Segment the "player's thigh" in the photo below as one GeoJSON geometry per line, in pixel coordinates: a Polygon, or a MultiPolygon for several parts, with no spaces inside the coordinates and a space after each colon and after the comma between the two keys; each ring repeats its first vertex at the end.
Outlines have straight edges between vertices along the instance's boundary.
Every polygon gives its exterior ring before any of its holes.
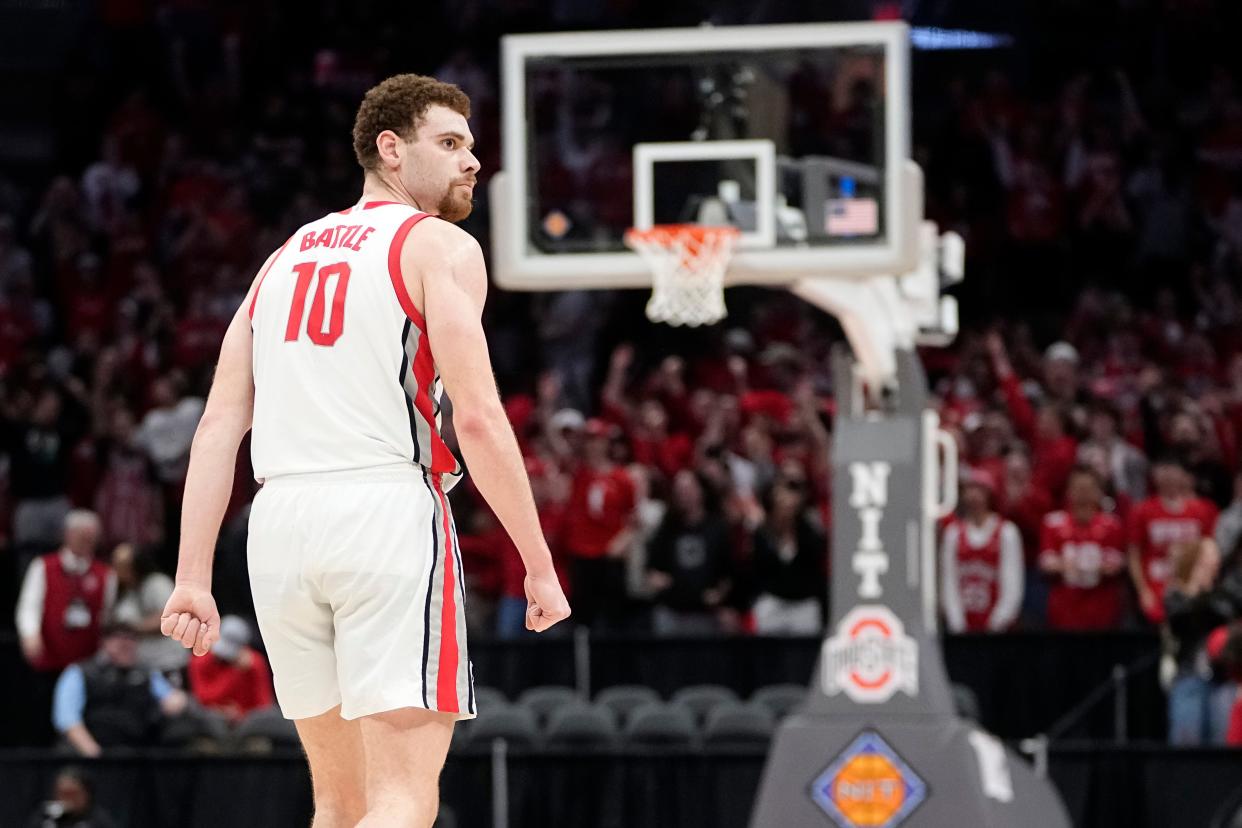
{"type": "Polygon", "coordinates": [[[392,478],[379,476],[365,487],[349,487],[335,494],[334,519],[324,525],[325,556],[333,562],[323,579],[325,593],[332,602],[342,715],[350,719],[407,707],[419,707],[468,718],[475,713],[467,647],[462,582],[450,514],[421,475],[392,478]]]}
{"type": "Polygon", "coordinates": [[[323,714],[294,721],[310,766],[316,804],[320,808],[327,806],[342,808],[355,814],[359,819],[365,811],[365,754],[359,722],[341,719],[339,705],[323,714]]]}
{"type": "Polygon", "coordinates": [[[357,720],[365,753],[366,777],[368,800],[372,802],[393,797],[412,797],[424,800],[436,796],[439,775],[445,762],[455,723],[454,715],[412,707],[406,707],[365,716],[357,720]]]}
{"type": "Polygon", "coordinates": [[[304,521],[298,487],[272,482],[257,494],[250,517],[247,559],[251,591],[256,617],[274,675],[275,691],[283,714],[293,720],[320,716],[342,702],[338,685],[333,610],[315,587],[315,562],[309,559],[304,533],[299,529],[304,521]]]}

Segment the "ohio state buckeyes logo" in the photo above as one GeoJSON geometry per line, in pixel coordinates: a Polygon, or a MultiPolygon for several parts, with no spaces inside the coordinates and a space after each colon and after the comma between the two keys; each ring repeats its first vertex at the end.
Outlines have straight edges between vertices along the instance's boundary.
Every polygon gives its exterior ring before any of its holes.
{"type": "Polygon", "coordinates": [[[905,633],[902,623],[889,608],[879,605],[861,605],[855,607],[840,620],[833,635],[825,641],[822,662],[824,689],[829,696],[843,692],[853,701],[865,704],[874,704],[886,702],[899,690],[914,698],[918,693],[918,653],[916,641],[905,633]]]}

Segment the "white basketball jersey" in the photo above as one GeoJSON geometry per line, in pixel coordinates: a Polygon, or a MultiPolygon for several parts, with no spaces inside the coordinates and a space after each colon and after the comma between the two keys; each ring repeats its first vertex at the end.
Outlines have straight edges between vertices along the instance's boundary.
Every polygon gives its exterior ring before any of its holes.
{"type": "Polygon", "coordinates": [[[254,407],[251,456],[257,480],[283,475],[346,470],[406,463],[421,465],[430,472],[460,475],[460,466],[440,436],[440,380],[429,343],[424,317],[412,304],[401,273],[400,251],[411,228],[429,215],[396,202],[366,202],[302,226],[282,247],[260,275],[248,301],[253,334],[254,407]]]}

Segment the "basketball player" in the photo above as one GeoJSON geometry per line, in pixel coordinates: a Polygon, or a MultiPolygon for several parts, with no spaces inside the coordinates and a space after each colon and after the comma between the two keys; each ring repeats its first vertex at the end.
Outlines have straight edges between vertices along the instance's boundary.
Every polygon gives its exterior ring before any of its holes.
{"type": "Polygon", "coordinates": [[[399,75],[368,91],[356,116],[353,147],[366,176],[358,204],[303,226],[267,260],[224,338],[213,386],[193,444],[184,500],[177,586],[164,611],[161,631],[201,656],[219,636],[219,617],[210,592],[213,550],[231,487],[236,450],[251,428],[254,474],[264,484],[251,509],[248,560],[257,617],[271,661],[279,706],[295,723],[309,759],[315,802],[315,826],[431,826],[438,808],[438,781],[455,721],[475,716],[473,685],[465,638],[463,580],[455,530],[445,492],[462,472],[440,435],[440,383],[453,401],[456,434],[479,489],[515,542],[526,568],[527,628],[541,632],[570,615],[541,529],[523,462],[496,390],[481,322],[487,282],[480,245],[452,223],[468,216],[479,164],[472,152],[468,99],[457,87],[416,75],[399,75]]]}

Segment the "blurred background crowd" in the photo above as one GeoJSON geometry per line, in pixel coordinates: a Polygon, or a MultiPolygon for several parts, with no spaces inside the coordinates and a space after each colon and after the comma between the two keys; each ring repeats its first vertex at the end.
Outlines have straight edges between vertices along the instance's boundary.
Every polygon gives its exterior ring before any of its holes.
{"type": "MultiPolygon", "coordinates": [[[[222,334],[262,260],[303,222],[355,202],[361,180],[348,141],[361,92],[390,73],[415,69],[461,85],[472,97],[483,181],[499,167],[496,36],[501,32],[626,25],[748,21],[743,3],[688,4],[674,12],[640,0],[588,4],[479,0],[395,12],[378,1],[318,10],[313,20],[280,15],[277,3],[109,2],[71,19],[69,33],[91,47],[41,54],[58,69],[0,92],[11,110],[0,182],[0,592],[53,724],[65,747],[89,756],[102,744],[156,741],[172,722],[210,736],[271,705],[266,664],[250,638],[244,526],[255,487],[244,449],[217,557],[215,590],[234,645],[188,673],[184,651],[158,640],[158,615],[171,589],[186,461],[222,334]],[[411,54],[411,32],[437,32],[411,54]]],[[[1171,738],[1181,743],[1242,741],[1242,714],[1234,711],[1242,658],[1242,427],[1242,75],[1205,48],[1240,12],[1213,0],[1128,0],[1078,24],[1054,59],[1028,45],[997,53],[915,54],[914,156],[926,172],[928,214],[967,239],[964,330],[953,347],[923,352],[937,407],[965,460],[960,515],[941,528],[944,624],[952,632],[1160,628],[1166,640],[1171,738]],[[1098,40],[1113,25],[1135,33],[1122,46],[1098,40]]],[[[731,290],[731,317],[710,329],[683,332],[648,325],[637,293],[491,294],[486,321],[499,380],[578,624],[600,632],[670,635],[818,635],[826,618],[833,397],[827,355],[843,338],[833,320],[777,291],[731,290]]],[[[495,518],[468,483],[453,494],[475,635],[523,636],[522,566],[495,518]]],[[[486,187],[467,226],[488,250],[486,187]]],[[[598,186],[599,164],[567,165],[572,186],[598,186]]],[[[767,21],[808,18],[798,3],[774,3],[767,21]]],[[[1058,25],[1056,3],[1032,27],[1058,25]]]]}

